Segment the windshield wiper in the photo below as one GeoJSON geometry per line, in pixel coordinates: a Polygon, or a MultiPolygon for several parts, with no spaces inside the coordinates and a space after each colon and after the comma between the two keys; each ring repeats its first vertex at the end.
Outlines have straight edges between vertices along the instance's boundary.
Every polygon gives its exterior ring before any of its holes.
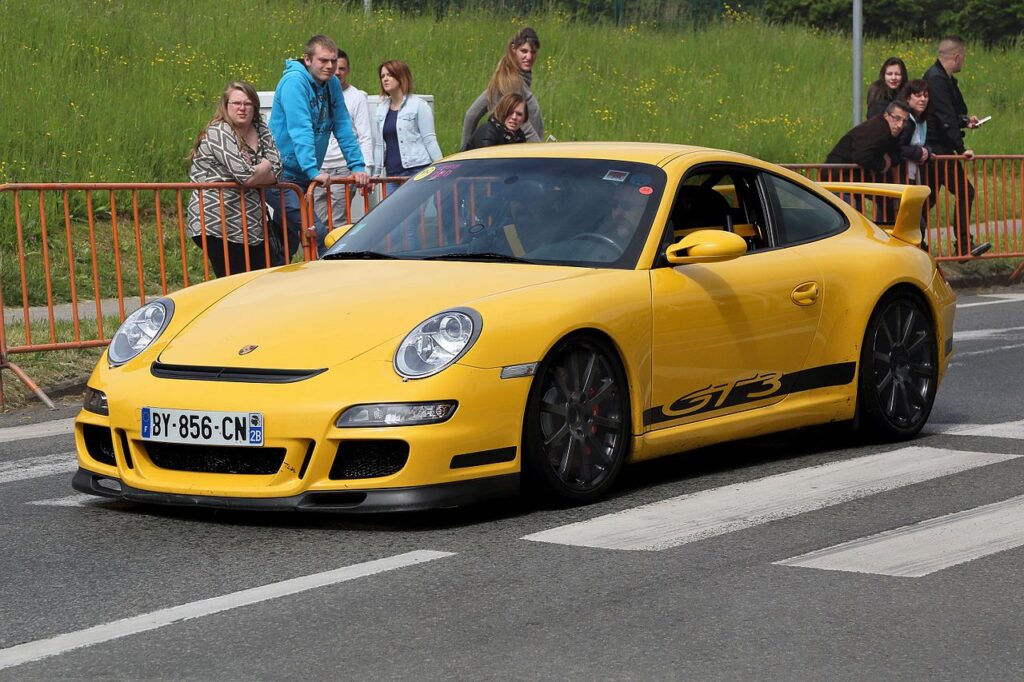
{"type": "Polygon", "coordinates": [[[373,251],[341,251],[325,254],[322,259],[327,260],[364,259],[368,260],[383,259],[399,259],[399,257],[390,254],[373,251]]]}
{"type": "Polygon", "coordinates": [[[534,264],[534,262],[529,260],[511,255],[494,252],[478,252],[454,253],[445,254],[423,258],[423,260],[453,260],[476,261],[488,261],[518,263],[534,264]]]}

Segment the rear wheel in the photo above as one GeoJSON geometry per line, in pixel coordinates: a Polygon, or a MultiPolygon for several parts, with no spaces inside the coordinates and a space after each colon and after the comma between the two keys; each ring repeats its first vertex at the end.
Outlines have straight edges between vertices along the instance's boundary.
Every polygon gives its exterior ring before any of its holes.
{"type": "Polygon", "coordinates": [[[523,473],[534,489],[546,497],[564,503],[590,502],[600,498],[612,485],[628,453],[630,430],[630,421],[627,382],[617,357],[607,344],[595,338],[578,336],[568,338],[559,343],[541,364],[531,390],[524,423],[523,473]]]}
{"type": "Polygon", "coordinates": [[[883,440],[897,440],[913,437],[923,427],[933,406],[938,380],[938,352],[934,325],[922,302],[916,297],[905,294],[896,294],[883,299],[872,315],[866,330],[860,361],[858,392],[860,426],[866,435],[883,440]]]}

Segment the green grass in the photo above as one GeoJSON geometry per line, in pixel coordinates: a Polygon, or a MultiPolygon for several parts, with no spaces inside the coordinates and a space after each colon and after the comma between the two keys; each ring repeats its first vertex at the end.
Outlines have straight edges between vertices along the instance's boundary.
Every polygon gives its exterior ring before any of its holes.
{"type": "MultiPolygon", "coordinates": [[[[45,391],[57,388],[63,383],[79,379],[89,374],[103,352],[103,347],[87,348],[12,354],[9,359],[28,375],[33,381],[45,391]]],[[[3,383],[5,407],[11,409],[20,407],[38,400],[30,389],[20,382],[12,371],[3,371],[0,379],[3,383]]],[[[54,327],[53,336],[55,342],[71,342],[75,340],[75,331],[72,322],[57,321],[54,327]]],[[[33,320],[30,327],[30,335],[33,342],[50,342],[51,332],[48,322],[33,320]]],[[[7,342],[11,346],[24,345],[26,337],[24,324],[19,323],[6,325],[7,342]]],[[[79,339],[94,339],[99,336],[95,320],[82,320],[79,327],[79,339]]],[[[107,316],[104,320],[104,333],[109,338],[118,328],[119,318],[107,316]]]]}
{"type": "MultiPolygon", "coordinates": [[[[419,91],[435,95],[440,145],[446,153],[456,149],[464,109],[484,87],[509,35],[526,23],[536,26],[544,43],[535,71],[534,89],[544,109],[547,130],[561,140],[613,139],[685,142],[733,149],[778,162],[819,162],[850,123],[850,43],[846,37],[794,27],[771,27],[738,12],[700,31],[666,32],[647,26],[616,27],[572,22],[556,13],[520,17],[476,11],[435,22],[431,17],[407,17],[380,10],[369,18],[334,3],[310,3],[299,0],[252,1],[243,6],[209,0],[85,0],[75,3],[33,0],[5,0],[0,33],[0,62],[7,124],[0,129],[0,181],[178,181],[186,179],[189,145],[209,117],[224,82],[236,78],[251,81],[259,90],[273,90],[286,57],[297,56],[305,39],[317,29],[333,36],[353,56],[353,82],[373,93],[376,88],[375,66],[390,57],[409,61],[419,91]]],[[[974,48],[960,80],[973,112],[993,115],[993,122],[970,135],[970,144],[979,153],[1019,152],[1024,73],[1021,50],[990,51],[974,48]]],[[[916,77],[935,59],[932,42],[899,42],[867,41],[863,72],[870,81],[885,56],[901,54],[916,77]]]]}

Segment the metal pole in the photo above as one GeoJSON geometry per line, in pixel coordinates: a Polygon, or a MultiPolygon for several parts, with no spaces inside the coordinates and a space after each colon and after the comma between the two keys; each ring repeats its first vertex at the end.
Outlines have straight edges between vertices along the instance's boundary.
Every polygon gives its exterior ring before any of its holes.
{"type": "Polygon", "coordinates": [[[852,90],[853,94],[852,122],[855,127],[861,122],[862,114],[861,104],[862,96],[862,34],[863,30],[862,23],[862,0],[853,0],[852,53],[853,68],[852,70],[853,86],[852,90]]]}

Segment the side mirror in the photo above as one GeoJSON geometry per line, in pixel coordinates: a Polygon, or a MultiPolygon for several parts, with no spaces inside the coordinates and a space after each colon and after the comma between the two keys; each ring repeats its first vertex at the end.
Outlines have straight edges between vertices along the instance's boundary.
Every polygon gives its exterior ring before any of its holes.
{"type": "Polygon", "coordinates": [[[722,230],[711,229],[696,231],[687,235],[666,249],[666,258],[671,265],[678,265],[696,263],[706,263],[730,260],[745,254],[747,249],[745,240],[737,234],[722,230]]]}
{"type": "Polygon", "coordinates": [[[348,232],[351,228],[353,224],[346,224],[332,230],[325,236],[324,240],[325,248],[330,248],[334,243],[348,232]]]}

